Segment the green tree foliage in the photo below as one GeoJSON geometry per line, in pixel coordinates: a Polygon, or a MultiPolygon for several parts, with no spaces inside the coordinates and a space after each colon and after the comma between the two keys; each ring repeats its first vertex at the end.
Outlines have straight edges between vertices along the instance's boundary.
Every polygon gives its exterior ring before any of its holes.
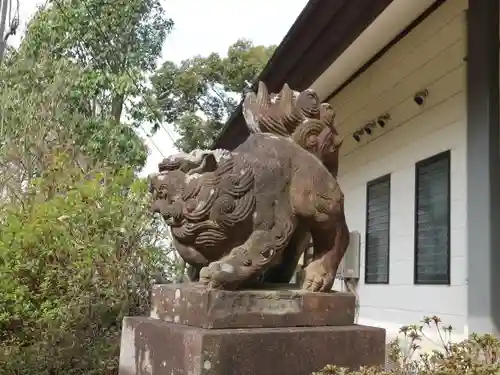
{"type": "Polygon", "coordinates": [[[0,289],[0,374],[50,375],[55,374],[108,374],[117,369],[121,321],[124,316],[148,314],[150,285],[155,281],[168,282],[169,271],[174,267],[161,243],[161,226],[152,219],[148,209],[147,187],[145,181],[137,180],[131,170],[126,168],[119,171],[104,168],[87,173],[75,166],[69,150],[55,150],[47,162],[44,174],[32,181],[25,194],[22,205],[10,204],[3,207],[0,229],[0,289]]]}
{"type": "MultiPolygon", "coordinates": [[[[71,98],[80,69],[64,60],[51,60],[38,65],[26,60],[26,65],[5,66],[0,73],[15,79],[21,70],[26,72],[31,80],[32,92],[22,85],[9,85],[0,94],[0,109],[4,115],[0,122],[4,141],[0,148],[0,300],[0,374],[110,374],[117,368],[121,319],[126,315],[144,314],[148,311],[150,286],[153,280],[167,282],[177,276],[175,259],[170,257],[164,229],[150,214],[146,181],[137,179],[131,168],[111,167],[89,157],[88,142],[78,143],[73,130],[86,127],[89,120],[75,110],[71,98]],[[47,76],[47,67],[60,74],[47,76]]],[[[112,158],[111,145],[107,150],[112,158]]]]}
{"type": "MultiPolygon", "coordinates": [[[[21,54],[14,52],[13,57],[6,60],[6,64],[0,70],[0,110],[1,116],[0,136],[4,141],[0,144],[0,148],[5,147],[9,140],[13,142],[23,136],[23,132],[29,133],[42,117],[51,122],[40,128],[37,140],[39,148],[56,134],[62,138],[54,141],[73,141],[78,147],[86,166],[104,162],[110,166],[120,166],[127,165],[137,169],[143,165],[147,156],[147,150],[141,138],[126,124],[113,122],[109,119],[88,115],[84,109],[87,100],[81,92],[85,92],[86,78],[81,68],[64,59],[56,60],[43,55],[36,60],[32,58],[22,58],[21,54]],[[47,109],[53,107],[57,103],[53,113],[48,113],[47,109]]],[[[24,148],[16,150],[32,154],[37,147],[31,143],[24,143],[24,148]]]]}
{"type": "MultiPolygon", "coordinates": [[[[68,99],[71,103],[70,111],[75,111],[86,119],[85,125],[77,130],[82,142],[87,141],[89,150],[93,150],[95,157],[106,158],[109,144],[121,144],[122,160],[112,160],[139,167],[145,164],[146,151],[139,137],[124,120],[124,109],[141,105],[144,112],[152,110],[146,101],[140,100],[147,92],[145,84],[148,74],[154,71],[166,36],[170,31],[173,24],[172,20],[166,17],[159,0],[119,0],[110,2],[102,0],[51,0],[49,5],[39,10],[30,23],[26,35],[17,54],[12,57],[14,66],[22,60],[29,59],[40,65],[48,62],[49,66],[41,66],[37,67],[45,80],[62,72],[53,69],[53,65],[62,61],[78,71],[77,79],[72,83],[73,88],[68,99]]],[[[28,85],[29,80],[19,76],[28,85]]]]}
{"type": "MultiPolygon", "coordinates": [[[[126,77],[125,70],[109,68],[103,63],[112,53],[107,50],[98,55],[100,46],[116,47],[104,39],[89,41],[87,61],[79,60],[71,41],[78,43],[74,31],[53,5],[36,15],[19,50],[10,51],[0,68],[0,374],[52,375],[59,374],[113,374],[117,369],[121,321],[124,315],[148,314],[150,285],[155,281],[167,282],[178,277],[176,260],[171,254],[164,227],[149,213],[149,198],[146,181],[136,178],[134,171],[144,164],[146,149],[131,127],[114,117],[113,100],[123,94],[124,101],[134,99],[142,93],[131,83],[118,85],[126,77]]],[[[137,41],[126,63],[133,70],[132,66],[143,75],[153,68],[154,48],[150,50],[137,41]]],[[[64,4],[77,23],[88,16],[76,0],[64,4]]],[[[137,38],[149,38],[146,17],[141,16],[135,28],[137,38]]],[[[101,26],[124,27],[115,16],[117,9],[108,7],[108,24],[103,17],[101,26]]],[[[121,5],[141,3],[133,0],[121,5]]],[[[150,7],[152,2],[144,0],[145,6],[150,7]]],[[[142,77],[136,83],[140,88],[142,77]]]]}
{"type": "Polygon", "coordinates": [[[190,151],[196,148],[208,148],[219,133],[224,123],[236,107],[241,94],[258,76],[275,50],[275,46],[257,46],[247,40],[240,40],[228,48],[227,56],[222,57],[215,52],[206,57],[198,56],[182,61],[179,65],[169,61],[165,62],[152,78],[153,92],[160,111],[163,115],[165,121],[174,124],[176,130],[179,135],[178,146],[185,151],[190,151]]]}

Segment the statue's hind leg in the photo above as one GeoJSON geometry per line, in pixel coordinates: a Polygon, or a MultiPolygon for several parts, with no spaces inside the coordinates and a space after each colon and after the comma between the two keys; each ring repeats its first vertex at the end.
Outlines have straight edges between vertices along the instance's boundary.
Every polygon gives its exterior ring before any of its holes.
{"type": "Polygon", "coordinates": [[[342,198],[332,206],[331,210],[327,214],[327,219],[313,222],[311,226],[311,235],[313,240],[314,252],[314,259],[305,269],[305,276],[303,285],[303,289],[311,291],[316,291],[325,292],[330,291],[333,285],[337,270],[349,244],[349,231],[346,223],[342,198]]]}
{"type": "Polygon", "coordinates": [[[290,241],[284,250],[281,261],[276,265],[272,267],[265,273],[264,282],[267,283],[274,283],[285,284],[289,283],[292,278],[296,273],[298,264],[301,256],[308,247],[310,242],[309,228],[304,225],[299,224],[294,233],[290,241]]]}

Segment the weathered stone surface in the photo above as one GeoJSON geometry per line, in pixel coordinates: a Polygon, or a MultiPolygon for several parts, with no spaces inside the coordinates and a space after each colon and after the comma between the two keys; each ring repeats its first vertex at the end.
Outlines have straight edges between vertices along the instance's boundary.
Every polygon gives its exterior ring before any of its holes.
{"type": "Polygon", "coordinates": [[[152,294],[152,312],[151,317],[166,321],[208,329],[215,328],[287,327],[304,326],[335,326],[350,325],[354,324],[355,306],[355,297],[350,293],[320,293],[308,292],[288,284],[278,288],[273,284],[271,289],[232,291],[209,289],[197,284],[155,285],[152,294]]]}
{"type": "Polygon", "coordinates": [[[153,199],[152,210],[162,215],[170,227],[173,243],[180,255],[191,267],[190,278],[205,284],[211,288],[234,290],[251,288],[260,283],[288,283],[295,272],[300,256],[307,248],[312,237],[315,258],[304,270],[303,290],[326,292],[331,289],[339,265],[348,247],[349,233],[344,213],[344,195],[337,180],[338,163],[342,138],[334,124],[335,110],[327,103],[321,103],[317,94],[310,90],[295,92],[287,85],[277,94],[270,94],[262,82],[257,93],[247,93],[242,108],[250,133],[249,138],[232,152],[225,150],[197,150],[170,156],[159,163],[159,173],[150,176],[150,186],[153,199]]]}
{"type": "Polygon", "coordinates": [[[149,318],[124,318],[119,375],[293,375],[306,375],[329,364],[334,364],[353,368],[368,365],[383,365],[385,358],[385,331],[381,329],[356,325],[341,327],[254,328],[250,329],[215,329],[209,330],[171,323],[149,318]]]}

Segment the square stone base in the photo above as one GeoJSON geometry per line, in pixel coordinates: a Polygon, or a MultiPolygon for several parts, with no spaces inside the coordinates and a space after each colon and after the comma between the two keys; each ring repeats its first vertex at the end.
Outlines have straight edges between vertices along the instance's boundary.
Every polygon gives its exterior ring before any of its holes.
{"type": "Polygon", "coordinates": [[[124,318],[122,334],[119,375],[285,375],[308,375],[330,364],[354,368],[371,365],[383,365],[385,358],[385,330],[376,328],[357,325],[341,326],[277,328],[221,329],[208,329],[166,322],[158,319],[138,317],[124,318]]]}
{"type": "Polygon", "coordinates": [[[354,324],[355,308],[355,296],[351,293],[334,292],[330,293],[317,293],[305,291],[291,284],[263,286],[260,290],[248,290],[232,291],[208,289],[195,283],[181,284],[154,285],[152,292],[152,304],[151,317],[160,320],[208,329],[245,328],[264,328],[318,326],[345,326],[354,324]]]}

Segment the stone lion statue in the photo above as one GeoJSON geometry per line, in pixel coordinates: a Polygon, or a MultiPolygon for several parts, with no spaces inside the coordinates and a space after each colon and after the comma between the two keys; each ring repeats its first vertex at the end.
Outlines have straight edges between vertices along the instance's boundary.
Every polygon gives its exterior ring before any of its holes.
{"type": "Polygon", "coordinates": [[[171,230],[174,243],[181,257],[191,266],[190,279],[204,284],[211,288],[232,289],[250,288],[260,283],[288,283],[295,272],[299,259],[312,238],[315,258],[305,269],[303,289],[311,291],[329,291],[332,287],[338,266],[348,246],[349,233],[344,214],[344,196],[337,182],[339,150],[342,140],[334,125],[334,112],[329,104],[321,103],[313,91],[294,92],[286,84],[278,94],[270,94],[264,84],[260,82],[257,94],[248,92],[243,102],[243,114],[251,134],[248,139],[233,151],[221,150],[196,150],[188,154],[182,153],[164,159],[159,165],[159,172],[150,177],[153,200],[152,210],[162,215],[171,230]]]}

